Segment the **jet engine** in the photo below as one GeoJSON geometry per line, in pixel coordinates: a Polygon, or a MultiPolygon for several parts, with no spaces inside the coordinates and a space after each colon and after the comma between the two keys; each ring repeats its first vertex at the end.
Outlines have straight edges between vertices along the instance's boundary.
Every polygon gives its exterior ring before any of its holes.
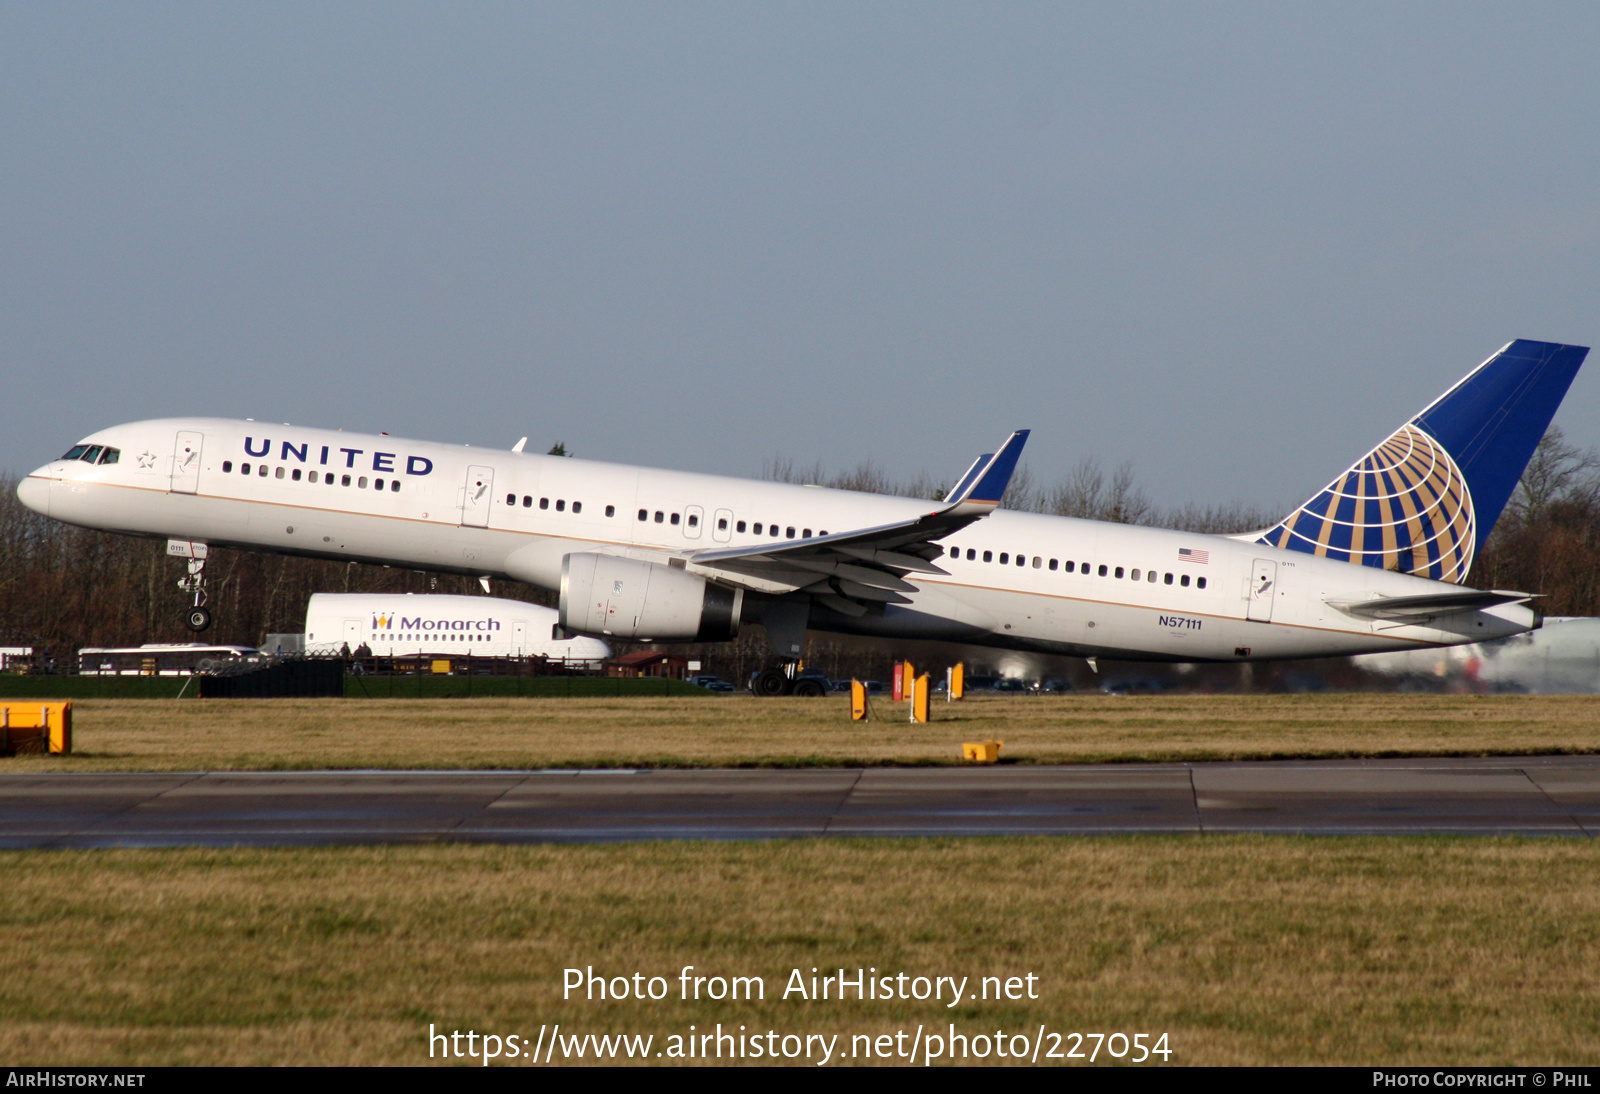
{"type": "Polygon", "coordinates": [[[674,567],[598,553],[577,553],[564,556],[559,599],[559,625],[567,631],[629,639],[708,642],[730,640],[737,635],[744,591],[725,588],[674,567]]]}

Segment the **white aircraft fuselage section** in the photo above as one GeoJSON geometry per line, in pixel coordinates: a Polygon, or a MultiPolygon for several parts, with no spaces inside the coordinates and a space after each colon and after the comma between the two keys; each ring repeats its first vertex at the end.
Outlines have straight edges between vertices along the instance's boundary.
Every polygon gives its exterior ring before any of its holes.
{"type": "MultiPolygon", "coordinates": [[[[18,489],[26,505],[67,523],[135,535],[523,581],[550,589],[561,587],[564,558],[579,551],[621,556],[713,575],[688,559],[696,551],[788,542],[915,518],[930,511],[928,501],[248,421],[188,418],[145,421],[104,429],[81,442],[118,449],[115,464],[60,459],[36,470],[18,489]]],[[[1042,652],[1154,660],[1260,660],[1338,655],[1482,641],[1536,628],[1537,613],[1522,603],[1448,612],[1412,622],[1355,618],[1328,603],[1437,594],[1460,586],[1225,537],[998,510],[942,539],[944,575],[908,573],[907,601],[855,616],[813,605],[809,626],[836,632],[973,643],[1042,652]]],[[[744,589],[777,593],[753,578],[744,589]]]]}

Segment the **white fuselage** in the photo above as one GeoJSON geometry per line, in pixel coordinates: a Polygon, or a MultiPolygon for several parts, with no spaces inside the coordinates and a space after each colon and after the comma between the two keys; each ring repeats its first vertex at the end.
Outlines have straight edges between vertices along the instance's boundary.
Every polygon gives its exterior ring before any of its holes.
{"type": "MultiPolygon", "coordinates": [[[[61,521],[123,533],[523,581],[557,589],[565,556],[576,551],[609,553],[666,564],[707,548],[767,543],[883,525],[931,511],[926,501],[255,422],[214,419],[166,419],[115,426],[83,441],[120,449],[115,465],[59,460],[34,471],[18,489],[24,503],[61,521]]],[[[1411,624],[1353,618],[1328,603],[1452,591],[1456,586],[1230,538],[1001,510],[944,539],[946,576],[912,574],[910,600],[855,619],[814,606],[809,626],[843,633],[964,642],[1034,651],[1147,660],[1261,660],[1349,654],[1475,642],[1536,628],[1537,613],[1521,604],[1452,612],[1411,624]]]]}

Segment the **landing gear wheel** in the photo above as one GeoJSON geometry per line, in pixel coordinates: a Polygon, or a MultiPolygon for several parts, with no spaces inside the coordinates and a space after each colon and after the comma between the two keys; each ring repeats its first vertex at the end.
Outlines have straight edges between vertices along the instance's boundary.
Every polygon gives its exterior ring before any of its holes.
{"type": "Polygon", "coordinates": [[[793,684],[782,670],[775,668],[769,668],[760,672],[755,678],[752,685],[752,690],[757,696],[768,697],[775,697],[789,694],[793,684]]]}
{"type": "Polygon", "coordinates": [[[208,608],[196,607],[186,611],[184,618],[185,625],[192,631],[201,632],[209,628],[212,621],[212,615],[208,608]]]}
{"type": "Polygon", "coordinates": [[[795,682],[793,686],[793,694],[798,697],[815,698],[824,697],[826,690],[822,682],[816,679],[806,678],[795,682]]]}

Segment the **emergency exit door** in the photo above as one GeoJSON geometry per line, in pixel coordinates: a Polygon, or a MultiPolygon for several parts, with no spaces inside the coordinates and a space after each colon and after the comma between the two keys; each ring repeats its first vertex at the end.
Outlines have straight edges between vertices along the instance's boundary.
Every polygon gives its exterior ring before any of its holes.
{"type": "Polygon", "coordinates": [[[1247,618],[1251,621],[1271,622],[1273,601],[1277,596],[1276,561],[1256,559],[1253,563],[1247,618]]]}
{"type": "Polygon", "coordinates": [[[461,525],[486,528],[489,520],[489,513],[493,498],[493,468],[481,466],[470,466],[467,472],[464,488],[461,525]]]}

